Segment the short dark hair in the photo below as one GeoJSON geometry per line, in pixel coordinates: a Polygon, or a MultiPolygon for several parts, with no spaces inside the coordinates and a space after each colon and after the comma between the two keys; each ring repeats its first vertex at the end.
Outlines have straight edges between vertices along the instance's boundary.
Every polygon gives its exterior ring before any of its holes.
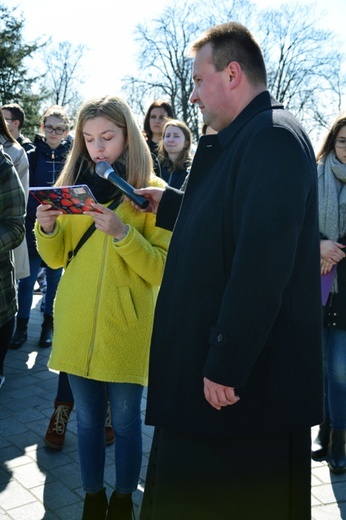
{"type": "Polygon", "coordinates": [[[19,104],[15,103],[9,103],[2,106],[1,109],[4,109],[9,111],[13,117],[13,119],[20,121],[19,130],[23,127],[25,120],[25,114],[23,109],[19,104]]]}
{"type": "Polygon", "coordinates": [[[144,121],[143,127],[145,136],[147,138],[152,139],[152,132],[150,128],[150,115],[151,111],[155,108],[161,108],[165,110],[168,118],[174,118],[174,114],[173,109],[171,105],[168,101],[158,99],[153,101],[149,107],[145,116],[144,121]]]}
{"type": "Polygon", "coordinates": [[[206,31],[201,38],[194,42],[191,49],[191,55],[195,56],[199,50],[207,44],[211,44],[212,50],[212,63],[217,71],[221,71],[225,69],[230,62],[234,61],[239,63],[246,74],[252,86],[256,87],[262,85],[267,86],[267,75],[264,60],[261,49],[259,45],[249,30],[242,24],[235,22],[229,22],[214,26],[206,31]]]}

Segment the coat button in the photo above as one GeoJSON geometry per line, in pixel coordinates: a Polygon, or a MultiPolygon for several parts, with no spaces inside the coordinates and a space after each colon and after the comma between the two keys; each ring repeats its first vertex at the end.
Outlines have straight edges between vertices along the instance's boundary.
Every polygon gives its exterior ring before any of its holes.
{"type": "Polygon", "coordinates": [[[217,339],[218,342],[222,342],[223,338],[223,335],[222,334],[218,334],[217,339]]]}

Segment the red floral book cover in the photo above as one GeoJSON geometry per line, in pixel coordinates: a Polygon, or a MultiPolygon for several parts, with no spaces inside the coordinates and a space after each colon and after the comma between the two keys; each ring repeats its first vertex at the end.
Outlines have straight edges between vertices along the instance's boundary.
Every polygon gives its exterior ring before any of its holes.
{"type": "Polygon", "coordinates": [[[93,210],[91,203],[95,203],[97,202],[90,188],[86,185],[76,185],[72,186],[50,187],[30,187],[29,191],[34,198],[41,204],[50,204],[53,208],[61,211],[66,214],[83,214],[83,212],[93,210]]]}

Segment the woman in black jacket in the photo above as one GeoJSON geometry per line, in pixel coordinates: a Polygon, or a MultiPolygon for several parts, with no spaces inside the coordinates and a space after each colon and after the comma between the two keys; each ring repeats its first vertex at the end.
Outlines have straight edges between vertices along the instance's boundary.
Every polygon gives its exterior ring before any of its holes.
{"type": "Polygon", "coordinates": [[[160,166],[158,159],[158,144],[162,136],[162,131],[165,121],[174,117],[173,109],[168,101],[160,100],[154,100],[148,109],[144,119],[144,128],[143,133],[146,140],[152,156],[154,172],[161,177],[160,166]]]}

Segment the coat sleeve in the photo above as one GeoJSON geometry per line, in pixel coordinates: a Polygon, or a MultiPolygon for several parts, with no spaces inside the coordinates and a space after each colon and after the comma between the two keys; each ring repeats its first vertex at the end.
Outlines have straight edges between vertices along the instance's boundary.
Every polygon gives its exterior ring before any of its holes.
{"type": "Polygon", "coordinates": [[[171,231],[173,230],[180,208],[183,196],[183,191],[174,188],[167,187],[160,202],[157,214],[156,223],[157,226],[171,231]]]}
{"type": "Polygon", "coordinates": [[[19,179],[18,175],[10,159],[8,158],[0,150],[0,172],[1,170],[0,180],[0,254],[13,249],[21,243],[25,234],[24,220],[25,216],[25,202],[24,191],[19,179]]]}
{"type": "Polygon", "coordinates": [[[149,284],[158,287],[161,283],[167,255],[167,252],[171,236],[171,232],[155,225],[155,216],[150,213],[145,213],[145,220],[143,228],[140,233],[134,226],[131,226],[130,231],[124,240],[113,244],[119,254],[129,267],[132,270],[149,284]]]}

